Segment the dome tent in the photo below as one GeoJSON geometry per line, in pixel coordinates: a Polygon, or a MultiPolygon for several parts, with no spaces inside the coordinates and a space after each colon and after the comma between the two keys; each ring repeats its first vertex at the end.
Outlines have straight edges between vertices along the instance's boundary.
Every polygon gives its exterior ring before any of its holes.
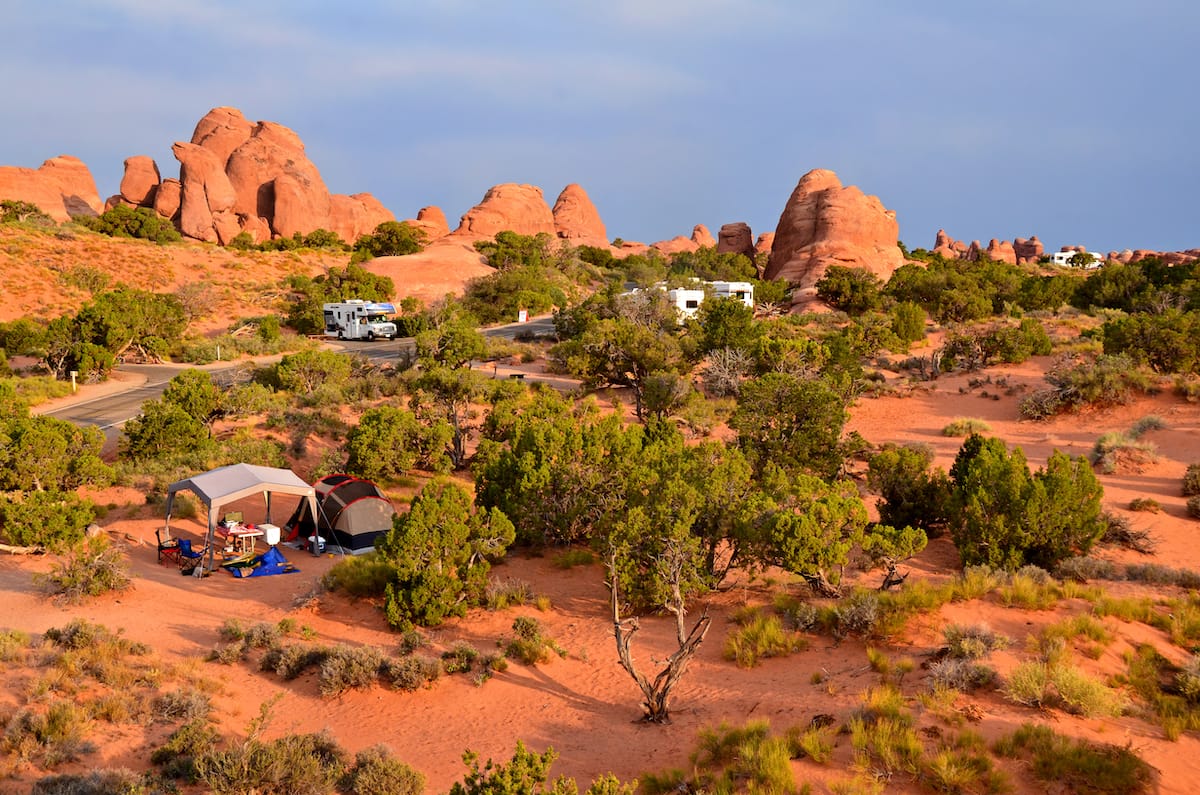
{"type": "Polygon", "coordinates": [[[305,540],[316,535],[352,554],[358,554],[373,551],[376,538],[390,531],[395,509],[375,484],[370,481],[344,474],[332,474],[322,478],[312,485],[316,493],[315,514],[309,502],[302,502],[285,525],[284,540],[305,540]]]}

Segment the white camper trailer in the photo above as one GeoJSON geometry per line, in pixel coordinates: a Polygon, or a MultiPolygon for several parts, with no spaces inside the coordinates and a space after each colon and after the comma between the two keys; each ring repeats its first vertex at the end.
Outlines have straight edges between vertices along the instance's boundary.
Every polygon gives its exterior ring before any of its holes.
{"type": "Polygon", "coordinates": [[[354,340],[364,339],[371,340],[379,338],[394,339],[397,334],[397,326],[390,318],[396,311],[392,303],[374,303],[361,300],[350,300],[341,302],[323,304],[325,336],[354,340]]]}

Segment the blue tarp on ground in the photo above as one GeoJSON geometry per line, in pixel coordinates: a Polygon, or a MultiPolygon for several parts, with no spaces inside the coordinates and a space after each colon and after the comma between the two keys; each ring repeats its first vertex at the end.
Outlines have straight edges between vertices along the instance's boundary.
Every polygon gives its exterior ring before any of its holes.
{"type": "Polygon", "coordinates": [[[230,567],[230,572],[237,577],[252,577],[291,573],[299,571],[273,546],[264,553],[256,557],[249,565],[238,567],[230,567]]]}

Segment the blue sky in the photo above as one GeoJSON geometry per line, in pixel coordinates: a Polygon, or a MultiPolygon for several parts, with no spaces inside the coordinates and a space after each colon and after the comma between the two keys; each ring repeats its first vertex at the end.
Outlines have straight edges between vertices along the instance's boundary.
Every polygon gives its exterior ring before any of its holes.
{"type": "Polygon", "coordinates": [[[871,0],[558,0],[404,2],[204,0],[4,0],[0,5],[0,164],[35,167],[54,154],[73,154],[88,163],[103,198],[117,191],[126,156],[152,155],[164,176],[179,176],[170,143],[189,139],[197,121],[213,106],[234,105],[252,120],[274,120],[298,132],[332,192],[373,192],[400,220],[433,203],[454,223],[495,183],[518,182],[540,185],[551,203],[567,183],[580,182],[597,206],[611,236],[649,242],[732,221],[747,221],[755,233],[772,230],[798,178],[812,168],[829,168],[896,211],[906,245],[931,247],[938,227],[963,240],[1039,236],[1049,249],[1080,242],[1095,250],[1130,248],[1180,249],[1200,246],[1195,195],[1200,169],[1195,43],[1200,33],[1200,4],[1185,0],[964,2],[871,0]]]}

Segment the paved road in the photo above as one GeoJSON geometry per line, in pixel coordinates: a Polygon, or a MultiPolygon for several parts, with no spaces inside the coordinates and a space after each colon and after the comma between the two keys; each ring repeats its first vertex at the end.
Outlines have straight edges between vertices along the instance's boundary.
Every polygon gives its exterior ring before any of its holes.
{"type": "MultiPolygon", "coordinates": [[[[69,403],[44,410],[39,413],[66,420],[78,425],[99,427],[103,431],[110,442],[117,437],[123,424],[140,414],[142,404],[161,395],[172,378],[181,371],[189,369],[190,365],[169,364],[165,365],[121,365],[119,371],[145,381],[139,386],[69,403]]],[[[414,344],[411,337],[392,341],[340,341],[333,344],[335,348],[365,356],[373,361],[394,361],[414,353],[414,344]]],[[[512,339],[523,334],[543,335],[553,333],[553,321],[549,316],[536,318],[522,324],[512,324],[481,330],[485,336],[512,339]]],[[[231,383],[247,371],[243,364],[234,364],[205,367],[218,383],[231,383]]]]}

